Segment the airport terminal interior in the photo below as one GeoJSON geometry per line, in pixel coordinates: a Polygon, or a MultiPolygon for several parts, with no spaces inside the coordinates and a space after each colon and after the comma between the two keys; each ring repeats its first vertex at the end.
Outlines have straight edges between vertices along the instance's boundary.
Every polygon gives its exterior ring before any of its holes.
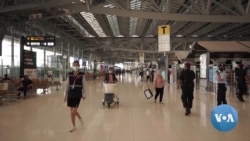
{"type": "Polygon", "coordinates": [[[153,140],[160,141],[172,140],[173,141],[250,141],[249,131],[250,121],[250,98],[249,93],[250,83],[250,0],[0,0],[0,141],[69,141],[73,140],[86,141],[149,141],[153,140]],[[217,76],[222,63],[225,74],[226,99],[228,104],[236,109],[238,117],[234,127],[228,132],[219,131],[212,122],[213,110],[217,107],[218,87],[221,82],[217,76]],[[78,110],[83,120],[76,119],[76,125],[72,133],[71,112],[64,99],[66,88],[70,88],[67,83],[70,77],[69,73],[74,70],[73,63],[76,59],[79,63],[81,72],[84,72],[84,93],[85,99],[81,99],[78,110]],[[178,81],[186,63],[190,63],[190,69],[195,73],[193,106],[190,114],[186,114],[181,98],[183,93],[182,89],[178,89],[178,81]],[[109,74],[110,68],[118,80],[112,89],[112,103],[106,102],[108,95],[104,80],[109,74]],[[153,83],[160,69],[159,75],[164,79],[164,89],[162,102],[153,99],[156,93],[153,83]],[[246,73],[246,89],[243,96],[244,101],[239,99],[240,88],[236,76],[241,65],[246,73]],[[24,97],[21,83],[27,75],[32,82],[31,86],[24,97]],[[149,88],[152,92],[152,98],[147,94],[149,88]]]}

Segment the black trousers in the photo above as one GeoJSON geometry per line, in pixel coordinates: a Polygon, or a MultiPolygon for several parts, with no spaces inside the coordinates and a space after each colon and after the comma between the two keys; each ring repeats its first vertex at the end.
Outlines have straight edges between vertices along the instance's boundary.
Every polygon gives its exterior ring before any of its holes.
{"type": "MultiPolygon", "coordinates": [[[[24,95],[25,98],[26,96],[26,95],[28,88],[26,87],[20,87],[18,90],[18,91],[23,91],[24,95]]],[[[20,92],[18,94],[18,98],[20,96],[20,92]]]]}
{"type": "Polygon", "coordinates": [[[193,104],[193,100],[194,96],[193,97],[194,86],[186,86],[182,88],[182,94],[181,98],[183,105],[184,109],[185,108],[191,109],[193,104]]]}
{"type": "Polygon", "coordinates": [[[150,77],[151,76],[147,75],[147,82],[150,81],[150,77]]]}
{"type": "Polygon", "coordinates": [[[159,95],[160,97],[159,102],[162,102],[164,90],[164,87],[160,88],[156,88],[155,91],[156,89],[155,102],[157,99],[159,95]]]}
{"type": "Polygon", "coordinates": [[[239,89],[238,96],[239,100],[243,100],[243,95],[246,93],[247,89],[246,83],[238,83],[238,91],[239,89]]]}
{"type": "Polygon", "coordinates": [[[225,85],[226,84],[220,83],[222,84],[218,83],[217,98],[217,105],[226,104],[227,104],[226,97],[226,89],[227,89],[225,85]]]}

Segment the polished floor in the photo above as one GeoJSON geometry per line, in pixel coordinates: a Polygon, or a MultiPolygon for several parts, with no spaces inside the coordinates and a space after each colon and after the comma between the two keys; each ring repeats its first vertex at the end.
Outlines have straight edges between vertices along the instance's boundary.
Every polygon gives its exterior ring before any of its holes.
{"type": "Polygon", "coordinates": [[[120,98],[120,103],[119,107],[111,107],[110,109],[102,106],[101,100],[103,96],[102,80],[87,81],[86,88],[87,99],[80,104],[79,111],[85,121],[82,127],[77,120],[77,130],[72,133],[68,131],[72,128],[70,120],[70,112],[63,102],[63,88],[59,88],[58,92],[55,88],[51,88],[46,94],[39,94],[30,98],[17,100],[9,102],[4,102],[0,107],[0,141],[168,141],[250,141],[250,113],[249,96],[245,97],[246,103],[239,103],[232,89],[228,89],[227,99],[229,103],[237,109],[239,116],[239,123],[233,131],[226,133],[219,132],[212,127],[210,120],[210,113],[216,105],[216,99],[214,94],[206,91],[202,88],[195,90],[194,106],[190,116],[184,116],[184,110],[180,99],[181,91],[176,89],[176,85],[170,85],[166,84],[164,95],[164,104],[154,103],[152,99],[147,100],[142,92],[151,85],[148,83],[139,81],[134,75],[127,75],[120,80],[116,90],[120,98]]]}

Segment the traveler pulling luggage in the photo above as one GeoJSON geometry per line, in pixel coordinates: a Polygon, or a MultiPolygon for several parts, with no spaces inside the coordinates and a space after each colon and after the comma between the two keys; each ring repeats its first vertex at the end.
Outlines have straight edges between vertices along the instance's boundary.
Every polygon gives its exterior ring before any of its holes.
{"type": "Polygon", "coordinates": [[[109,68],[109,72],[107,73],[105,77],[103,86],[104,88],[104,97],[102,101],[103,105],[103,106],[108,105],[108,107],[109,109],[112,103],[113,103],[118,106],[119,104],[119,99],[116,93],[117,78],[116,78],[112,68],[109,68]]]}

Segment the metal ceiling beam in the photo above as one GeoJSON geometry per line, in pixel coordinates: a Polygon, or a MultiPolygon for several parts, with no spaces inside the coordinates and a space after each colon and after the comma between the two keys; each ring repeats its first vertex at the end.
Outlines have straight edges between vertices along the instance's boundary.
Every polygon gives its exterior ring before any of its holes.
{"type": "Polygon", "coordinates": [[[203,13],[201,9],[198,5],[194,0],[190,0],[192,5],[192,7],[194,7],[201,15],[203,13]]]}
{"type": "Polygon", "coordinates": [[[158,12],[161,12],[161,8],[157,5],[159,4],[154,1],[156,0],[148,0],[150,1],[145,1],[143,2],[149,6],[149,7],[158,12]]]}
{"type": "Polygon", "coordinates": [[[152,20],[147,20],[146,24],[141,35],[143,37],[145,37],[146,33],[147,33],[152,22],[152,20]]]}
{"type": "Polygon", "coordinates": [[[209,15],[210,13],[210,11],[212,3],[213,0],[208,0],[206,10],[206,14],[209,15]]]}
{"type": "Polygon", "coordinates": [[[5,8],[0,8],[0,13],[14,12],[19,11],[25,10],[40,9],[49,9],[49,8],[61,6],[65,5],[69,5],[73,4],[71,3],[76,1],[75,0],[52,0],[48,2],[31,3],[26,4],[22,4],[11,6],[3,7],[5,8]]]}
{"type": "MultiPolygon", "coordinates": [[[[177,0],[178,3],[182,6],[179,10],[191,11],[195,13],[197,13],[197,11],[195,11],[192,7],[192,6],[185,5],[187,4],[182,2],[184,1],[180,0],[177,0]],[[184,10],[184,8],[185,8],[185,9],[184,10]]],[[[187,12],[182,12],[185,13],[187,12]]],[[[181,11],[180,13],[182,13],[181,11]]],[[[179,14],[179,11],[178,12],[179,14]]]]}
{"type": "Polygon", "coordinates": [[[245,15],[246,14],[241,2],[242,1],[236,0],[232,1],[234,2],[234,5],[237,10],[242,14],[240,15],[245,15]]]}
{"type": "MultiPolygon", "coordinates": [[[[71,10],[71,12],[63,14],[57,15],[59,16],[76,13],[78,13],[83,11],[88,12],[92,12],[94,14],[105,14],[121,16],[128,17],[135,17],[149,19],[168,20],[179,21],[183,21],[204,22],[214,22],[235,23],[249,23],[250,21],[250,14],[240,16],[238,15],[206,15],[184,14],[164,13],[154,12],[150,12],[134,10],[119,9],[113,8],[107,8],[100,6],[92,6],[90,11],[88,10],[87,6],[86,6],[82,4],[73,4],[70,2],[74,0],[55,0],[51,2],[50,2],[35,4],[25,4],[17,6],[11,6],[4,8],[0,9],[0,13],[17,11],[24,10],[29,10],[37,8],[40,9],[47,9],[51,7],[65,8],[71,10]]],[[[214,2],[221,6],[223,6],[222,5],[217,2],[214,2]]],[[[231,10],[229,9],[224,6],[227,10],[231,10]]],[[[236,14],[233,10],[232,12],[236,14]]],[[[247,10],[248,12],[249,14],[249,10],[247,10]]],[[[56,16],[52,16],[53,18],[56,16]]]]}
{"type": "Polygon", "coordinates": [[[170,13],[170,6],[171,0],[165,0],[165,2],[163,3],[165,10],[166,13],[170,13]]]}
{"type": "Polygon", "coordinates": [[[213,3],[217,5],[221,8],[233,14],[234,15],[238,15],[240,14],[232,10],[228,7],[223,5],[223,4],[220,3],[215,0],[213,0],[213,3]]]}
{"type": "Polygon", "coordinates": [[[127,2],[127,10],[130,10],[130,0],[125,1],[127,2]]]}
{"type": "MultiPolygon", "coordinates": [[[[122,51],[126,52],[141,53],[148,53],[152,54],[150,53],[159,54],[163,54],[163,52],[158,52],[158,50],[148,50],[138,49],[124,48],[119,47],[121,48],[104,47],[106,48],[104,49],[109,49],[115,51],[122,51]]],[[[82,49],[85,51],[88,50],[93,51],[97,49],[102,49],[102,47],[93,47],[95,48],[91,47],[93,48],[86,48],[82,49]]],[[[171,52],[166,52],[169,53],[173,53],[171,52]]]]}
{"type": "Polygon", "coordinates": [[[79,13],[75,13],[77,14],[73,14],[72,16],[85,30],[90,34],[96,37],[100,37],[99,36],[95,30],[96,29],[93,29],[89,22],[79,13]]]}
{"type": "Polygon", "coordinates": [[[211,33],[211,35],[216,37],[216,36],[224,34],[228,34],[228,31],[231,30],[235,29],[236,28],[242,26],[239,24],[235,25],[229,24],[227,25],[226,25],[222,27],[218,28],[220,29],[216,29],[212,32],[209,32],[210,35],[211,33]]]}
{"type": "Polygon", "coordinates": [[[250,0],[248,0],[248,2],[246,10],[246,14],[249,15],[250,15],[250,0]]]}
{"type": "Polygon", "coordinates": [[[204,0],[200,0],[201,9],[201,13],[205,15],[206,14],[205,1],[204,0]]]}
{"type": "Polygon", "coordinates": [[[116,8],[123,9],[125,9],[120,5],[119,4],[119,3],[114,0],[107,0],[108,2],[113,4],[116,8]]]}
{"type": "Polygon", "coordinates": [[[63,7],[71,10],[74,12],[79,12],[84,11],[91,12],[95,14],[106,14],[120,16],[129,17],[133,17],[149,19],[167,20],[180,21],[184,21],[203,22],[214,22],[233,23],[249,23],[250,21],[250,15],[244,15],[240,16],[234,15],[204,15],[184,14],[178,14],[168,13],[150,12],[134,10],[128,10],[111,8],[107,8],[100,6],[98,6],[92,7],[93,8],[89,11],[87,11],[86,6],[82,5],[70,5],[63,7]]]}

